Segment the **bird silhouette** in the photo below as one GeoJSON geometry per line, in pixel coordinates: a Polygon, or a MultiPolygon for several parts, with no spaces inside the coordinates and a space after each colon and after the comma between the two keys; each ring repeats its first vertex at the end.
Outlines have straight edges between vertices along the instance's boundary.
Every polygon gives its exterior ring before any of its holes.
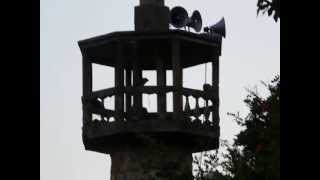
{"type": "Polygon", "coordinates": [[[90,102],[91,106],[94,108],[100,109],[104,109],[104,107],[103,103],[99,101],[96,99],[91,101],[90,102]]]}
{"type": "Polygon", "coordinates": [[[141,119],[144,119],[146,115],[148,112],[146,108],[144,107],[143,107],[134,106],[130,108],[128,112],[129,116],[130,119],[134,121],[137,121],[141,119]]]}
{"type": "Polygon", "coordinates": [[[135,87],[144,86],[149,80],[147,78],[143,78],[137,82],[132,85],[135,87]]]}
{"type": "Polygon", "coordinates": [[[211,85],[209,84],[204,84],[203,86],[203,90],[206,92],[212,92],[216,89],[211,85]]]}

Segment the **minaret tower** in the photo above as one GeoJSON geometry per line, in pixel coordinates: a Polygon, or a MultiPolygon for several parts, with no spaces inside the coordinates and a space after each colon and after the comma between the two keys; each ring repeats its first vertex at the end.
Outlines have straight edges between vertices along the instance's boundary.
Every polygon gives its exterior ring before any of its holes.
{"type": "Polygon", "coordinates": [[[109,154],[112,160],[111,180],[165,180],[182,178],[187,179],[192,176],[192,153],[217,149],[219,145],[220,130],[219,125],[219,58],[221,50],[221,39],[215,39],[199,34],[176,29],[169,29],[170,9],[164,5],[164,0],[140,0],[140,5],[135,7],[135,30],[116,32],[84,40],[78,42],[82,54],[83,72],[83,94],[82,98],[83,108],[83,142],[86,150],[109,154]],[[183,69],[205,63],[212,63],[212,81],[210,85],[206,84],[202,90],[183,87],[183,69]],[[114,69],[114,87],[93,91],[92,86],[92,64],[104,65],[114,69]],[[157,94],[157,112],[149,112],[143,105],[143,94],[157,94]],[[144,70],[156,71],[156,86],[145,86],[146,80],[142,75],[144,70]],[[107,109],[104,102],[109,97],[114,97],[115,109],[107,109]],[[173,79],[173,85],[167,86],[166,71],[172,71],[173,79]],[[173,111],[169,112],[166,107],[169,100],[173,102],[173,111]],[[195,106],[190,106],[189,100],[195,99],[195,106]],[[206,102],[204,106],[200,105],[199,101],[201,98],[206,102]],[[173,93],[172,99],[167,98],[168,93],[173,93]]]}

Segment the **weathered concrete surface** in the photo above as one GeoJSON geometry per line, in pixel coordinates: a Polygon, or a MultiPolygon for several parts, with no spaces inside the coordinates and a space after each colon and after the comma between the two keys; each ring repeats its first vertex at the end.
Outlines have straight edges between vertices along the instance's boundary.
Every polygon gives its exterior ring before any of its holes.
{"type": "Polygon", "coordinates": [[[147,147],[137,147],[133,148],[127,147],[122,150],[111,154],[112,163],[111,170],[111,180],[177,180],[181,179],[185,180],[192,179],[192,153],[186,149],[175,147],[156,146],[152,147],[151,146],[147,147]]]}
{"type": "Polygon", "coordinates": [[[140,5],[151,5],[164,6],[164,0],[140,0],[140,5]]]}

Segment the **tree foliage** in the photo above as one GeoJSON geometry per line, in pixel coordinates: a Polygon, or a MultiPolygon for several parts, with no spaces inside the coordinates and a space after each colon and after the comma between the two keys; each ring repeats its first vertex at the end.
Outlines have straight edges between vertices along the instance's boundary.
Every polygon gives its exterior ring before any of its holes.
{"type": "Polygon", "coordinates": [[[280,0],[258,0],[257,7],[258,7],[257,12],[258,15],[261,10],[263,14],[268,13],[268,16],[272,16],[273,13],[273,17],[276,22],[280,19],[280,0]]]}
{"type": "Polygon", "coordinates": [[[251,91],[244,101],[249,108],[249,114],[244,118],[239,117],[237,114],[230,114],[240,126],[245,128],[236,137],[233,145],[224,144],[223,147],[225,147],[227,152],[222,155],[222,162],[218,163],[218,156],[206,156],[207,158],[203,165],[197,165],[198,169],[196,179],[201,180],[211,180],[215,179],[228,180],[280,180],[280,76],[278,76],[269,84],[264,83],[269,90],[270,94],[267,98],[263,98],[255,92],[251,91]],[[222,171],[219,171],[216,167],[218,166],[222,167],[222,171]]]}

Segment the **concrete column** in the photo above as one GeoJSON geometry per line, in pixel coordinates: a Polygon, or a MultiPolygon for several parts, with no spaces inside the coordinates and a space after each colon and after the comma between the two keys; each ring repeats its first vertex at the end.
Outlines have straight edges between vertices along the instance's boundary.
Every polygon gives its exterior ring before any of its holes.
{"type": "MultiPolygon", "coordinates": [[[[92,93],[92,85],[93,87],[92,78],[92,64],[88,58],[84,56],[82,62],[82,70],[83,88],[83,97],[86,97],[92,93]]],[[[83,125],[87,124],[88,123],[92,120],[92,116],[91,114],[85,106],[83,103],[83,125]]]]}
{"type": "Polygon", "coordinates": [[[173,40],[172,41],[172,61],[173,81],[173,85],[176,89],[177,90],[173,92],[173,107],[174,119],[179,120],[182,112],[183,107],[182,106],[183,101],[181,92],[183,80],[183,72],[181,64],[181,63],[180,41],[176,39],[173,40]]]}
{"type": "Polygon", "coordinates": [[[124,149],[120,151],[115,152],[111,154],[112,163],[111,170],[111,180],[167,180],[180,179],[189,180],[193,179],[192,176],[192,161],[193,163],[192,153],[182,148],[175,148],[171,147],[163,151],[159,148],[150,149],[146,148],[137,148],[124,149]]]}
{"type": "MultiPolygon", "coordinates": [[[[123,61],[124,63],[123,56],[123,47],[122,42],[119,41],[117,47],[117,63],[115,67],[115,88],[123,88],[124,86],[124,74],[123,61]]],[[[115,104],[116,120],[123,120],[123,118],[121,115],[124,111],[124,95],[122,92],[121,94],[117,94],[115,97],[115,104]]]]}
{"type": "MultiPolygon", "coordinates": [[[[163,59],[157,58],[157,86],[161,89],[166,87],[166,70],[164,64],[163,59]]],[[[166,93],[160,93],[158,94],[157,95],[157,112],[160,113],[161,118],[163,115],[164,117],[164,113],[166,113],[166,103],[167,105],[166,98],[166,93]]]]}
{"type": "Polygon", "coordinates": [[[219,57],[216,57],[212,62],[212,85],[216,90],[214,95],[216,102],[212,102],[216,105],[213,111],[213,119],[215,124],[219,126],[220,121],[219,112],[219,106],[220,102],[219,97],[219,57]]]}
{"type": "Polygon", "coordinates": [[[153,5],[160,6],[164,6],[164,0],[140,0],[140,4],[141,6],[144,5],[153,5]]]}

